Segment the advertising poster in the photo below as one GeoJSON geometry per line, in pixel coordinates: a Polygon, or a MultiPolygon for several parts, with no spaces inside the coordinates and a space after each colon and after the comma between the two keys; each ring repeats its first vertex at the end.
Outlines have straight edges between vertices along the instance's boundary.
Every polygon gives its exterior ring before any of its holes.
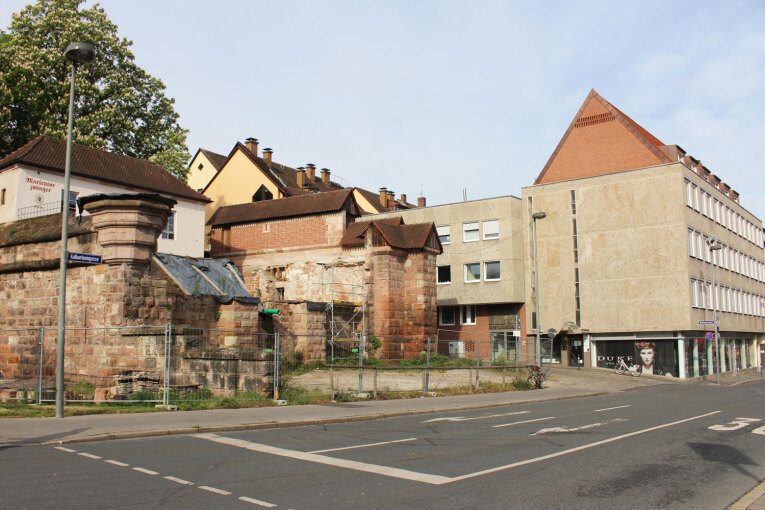
{"type": "Polygon", "coordinates": [[[597,366],[603,368],[609,368],[613,369],[619,358],[623,358],[628,366],[637,365],[643,374],[650,374],[677,377],[678,371],[676,342],[670,340],[666,341],[640,340],[642,341],[606,341],[597,343],[597,366]]]}

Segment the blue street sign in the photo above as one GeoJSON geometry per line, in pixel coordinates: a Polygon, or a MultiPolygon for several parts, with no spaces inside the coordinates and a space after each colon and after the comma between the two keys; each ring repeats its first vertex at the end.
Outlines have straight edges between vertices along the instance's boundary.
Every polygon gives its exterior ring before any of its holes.
{"type": "Polygon", "coordinates": [[[714,325],[716,321],[712,320],[701,320],[703,321],[699,321],[699,325],[714,325]]]}
{"type": "Polygon", "coordinates": [[[76,253],[68,252],[67,260],[71,262],[78,262],[92,264],[102,264],[102,257],[99,255],[76,253]]]}

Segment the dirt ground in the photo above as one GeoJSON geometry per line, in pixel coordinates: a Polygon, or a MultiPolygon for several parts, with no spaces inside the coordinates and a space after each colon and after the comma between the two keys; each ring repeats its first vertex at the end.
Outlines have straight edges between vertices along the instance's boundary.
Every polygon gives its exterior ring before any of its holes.
{"type": "MultiPolygon", "coordinates": [[[[599,389],[610,392],[637,387],[669,382],[666,378],[619,376],[609,370],[598,369],[580,370],[554,366],[547,380],[547,386],[554,387],[561,385],[574,388],[599,389]]],[[[363,370],[363,392],[373,393],[376,384],[377,391],[423,391],[424,372],[420,370],[375,370],[368,368],[363,370]]],[[[431,370],[428,383],[428,391],[465,386],[476,383],[476,370],[460,368],[451,370],[431,370]]],[[[330,372],[326,370],[315,370],[290,378],[289,386],[310,389],[318,389],[324,392],[330,392],[330,372]]],[[[334,371],[334,386],[336,391],[345,392],[359,392],[359,369],[343,369],[334,371]]],[[[479,382],[503,383],[503,371],[499,369],[481,369],[478,378],[479,382]]],[[[515,379],[517,372],[513,369],[505,369],[504,384],[511,385],[515,379]]],[[[518,373],[518,377],[524,381],[529,373],[522,369],[518,373]]]]}

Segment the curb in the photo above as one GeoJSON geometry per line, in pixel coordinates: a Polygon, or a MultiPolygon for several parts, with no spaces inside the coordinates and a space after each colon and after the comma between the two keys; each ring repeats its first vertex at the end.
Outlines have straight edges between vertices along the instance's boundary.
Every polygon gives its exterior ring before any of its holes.
{"type": "MultiPolygon", "coordinates": [[[[746,510],[759,499],[765,497],[765,482],[762,482],[747,493],[734,503],[728,507],[728,510],[746,510]]],[[[760,504],[765,509],[765,500],[761,503],[757,503],[759,508],[760,504]]]]}
{"type": "Polygon", "coordinates": [[[165,436],[170,435],[187,435],[199,433],[229,432],[283,428],[367,421],[397,417],[469,410],[567,400],[611,394],[610,392],[596,392],[587,394],[559,397],[542,398],[506,403],[494,403],[456,406],[424,410],[413,410],[385,413],[374,413],[366,415],[351,416],[310,420],[300,420],[282,423],[274,422],[251,423],[247,424],[195,427],[187,427],[129,432],[119,432],[98,434],[81,437],[27,444],[37,444],[44,446],[59,445],[121,439],[130,439],[165,436]]]}

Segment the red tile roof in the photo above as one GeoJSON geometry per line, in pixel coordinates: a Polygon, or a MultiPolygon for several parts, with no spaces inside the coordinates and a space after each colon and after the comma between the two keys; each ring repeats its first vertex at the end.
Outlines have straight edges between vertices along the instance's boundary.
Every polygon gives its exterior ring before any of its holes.
{"type": "Polygon", "coordinates": [[[352,196],[353,188],[336,191],[331,191],[249,203],[221,207],[213,215],[207,224],[216,227],[234,224],[254,222],[281,218],[312,215],[343,210],[349,200],[353,201],[354,208],[356,205],[352,196]]]}
{"type": "MultiPolygon", "coordinates": [[[[208,198],[191,188],[185,183],[157,164],[75,143],[72,152],[72,175],[183,198],[199,202],[211,202],[208,198]]],[[[19,164],[62,173],[65,171],[66,141],[44,135],[41,135],[0,160],[0,170],[15,164],[19,164]]]]}
{"type": "Polygon", "coordinates": [[[199,151],[206,156],[215,169],[219,171],[223,166],[228,158],[223,155],[207,150],[199,148],[199,151]]]}
{"type": "Polygon", "coordinates": [[[348,225],[341,242],[341,246],[348,247],[358,247],[364,245],[364,237],[369,229],[373,228],[378,231],[389,246],[396,248],[409,250],[414,249],[421,249],[427,246],[429,238],[435,230],[434,223],[405,225],[400,217],[356,222],[348,225]]]}

